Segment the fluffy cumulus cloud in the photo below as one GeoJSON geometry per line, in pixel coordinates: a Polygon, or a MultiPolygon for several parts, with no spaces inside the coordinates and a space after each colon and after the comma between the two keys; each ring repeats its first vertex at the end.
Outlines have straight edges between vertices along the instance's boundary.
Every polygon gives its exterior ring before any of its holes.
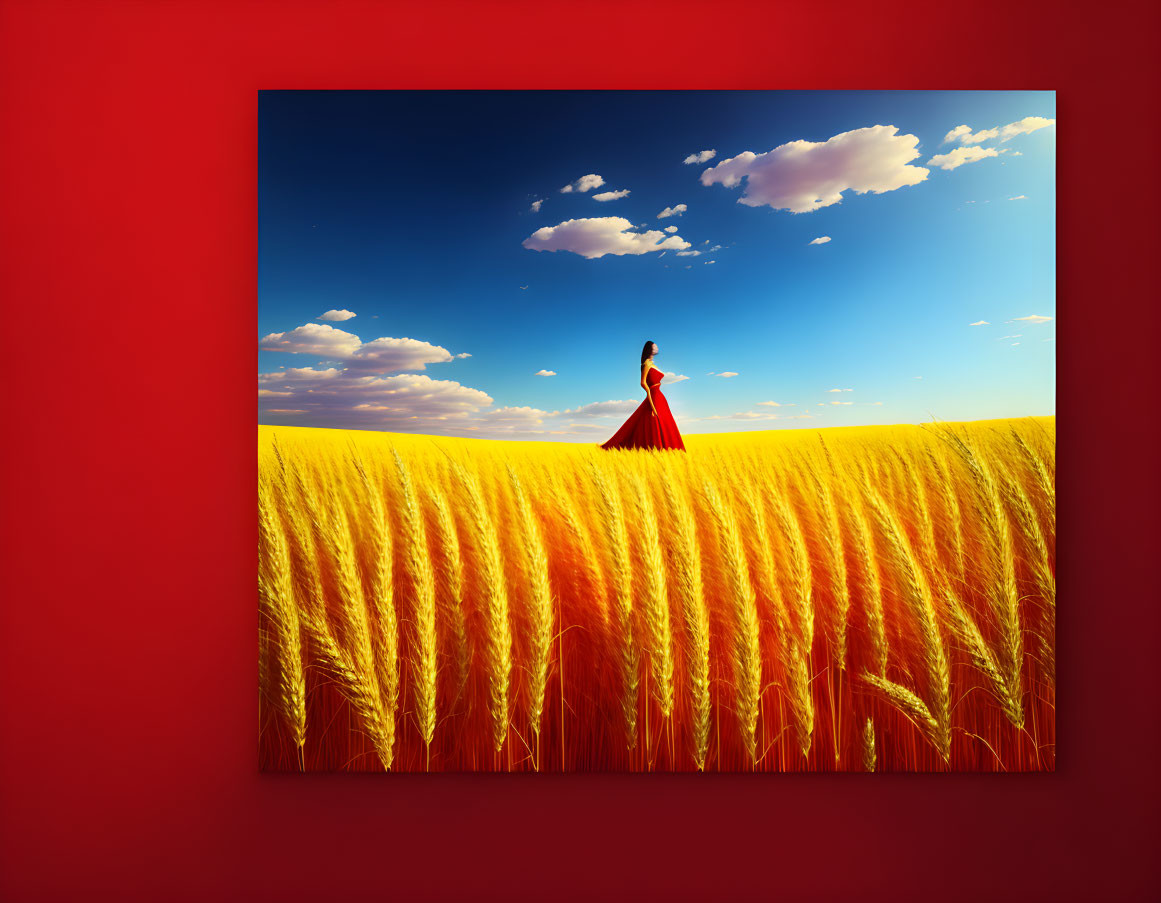
{"type": "Polygon", "coordinates": [[[849,392],[854,390],[850,388],[832,388],[827,391],[833,393],[844,392],[849,392]]]}
{"type": "Polygon", "coordinates": [[[691,377],[681,374],[667,374],[664,377],[665,382],[669,385],[675,384],[689,379],[691,377]]]}
{"type": "Polygon", "coordinates": [[[979,320],[969,324],[969,326],[983,326],[992,325],[987,321],[983,320],[979,320]]]}
{"type": "Polygon", "coordinates": [[[621,217],[599,217],[567,220],[555,226],[546,226],[536,231],[521,244],[525,248],[538,251],[569,251],[589,259],[599,258],[605,255],[637,255],[669,249],[685,249],[691,245],[676,234],[666,236],[664,232],[653,230],[642,232],[630,231],[635,228],[628,219],[621,217]]]}
{"type": "Polygon", "coordinates": [[[348,368],[359,371],[381,373],[410,370],[425,370],[428,363],[445,363],[456,358],[445,349],[423,341],[407,338],[382,337],[363,344],[346,361],[348,368]]]}
{"type": "Polygon", "coordinates": [[[542,369],[538,371],[533,375],[545,377],[555,376],[558,374],[554,371],[545,369],[542,369]]]}
{"type": "Polygon", "coordinates": [[[704,163],[716,156],[716,149],[707,149],[687,156],[683,161],[684,164],[697,164],[704,163]]]}
{"type": "Polygon", "coordinates": [[[605,184],[605,180],[599,175],[595,174],[587,174],[560,189],[561,193],[579,192],[583,193],[595,188],[599,187],[605,184]]]}
{"type": "Polygon", "coordinates": [[[544,199],[539,199],[532,202],[530,208],[531,212],[539,212],[544,199]]]}
{"type": "Polygon", "coordinates": [[[973,146],[956,148],[945,154],[936,155],[927,161],[928,165],[937,166],[945,170],[953,170],[964,164],[978,161],[990,157],[995,157],[999,155],[999,151],[994,148],[987,148],[973,146]]]}
{"type": "Polygon", "coordinates": [[[319,316],[317,319],[327,321],[344,321],[356,317],[355,313],[345,309],[336,310],[332,309],[319,316]]]}
{"type": "Polygon", "coordinates": [[[593,195],[593,200],[601,202],[605,202],[618,199],[623,198],[630,194],[630,189],[620,189],[622,190],[608,191],[593,195]]]}
{"type": "Polygon", "coordinates": [[[831,241],[831,238],[828,236],[821,236],[816,238],[809,242],[809,245],[819,245],[827,243],[831,241]]]}
{"type": "Polygon", "coordinates": [[[365,343],[357,335],[323,324],[308,323],[289,331],[269,334],[260,340],[259,349],[308,355],[318,359],[345,363],[347,370],[365,373],[384,373],[400,371],[423,371],[428,363],[442,363],[470,355],[465,354],[453,355],[446,349],[426,342],[409,338],[381,337],[365,343]]]}
{"type": "Polygon", "coordinates": [[[686,204],[679,204],[674,206],[663,209],[657,216],[657,218],[667,218],[673,216],[680,216],[688,209],[686,204]]]}
{"type": "Polygon", "coordinates": [[[1002,143],[1018,135],[1030,133],[1054,124],[1056,120],[1038,116],[1029,116],[1003,126],[973,132],[970,126],[962,124],[951,130],[945,136],[942,143],[958,142],[963,145],[972,145],[998,138],[1002,143]]]}
{"type": "Polygon", "coordinates": [[[258,375],[260,414],[272,415],[262,421],[320,427],[395,430],[413,432],[438,431],[492,404],[492,398],[483,392],[449,380],[434,380],[425,375],[413,374],[353,376],[340,369],[289,368],[277,372],[258,375]]]}
{"type": "Polygon", "coordinates": [[[323,324],[308,323],[286,332],[271,333],[261,339],[259,345],[261,350],[307,354],[326,359],[343,359],[349,357],[357,351],[363,343],[357,335],[323,324]]]}
{"type": "Polygon", "coordinates": [[[671,225],[664,228],[664,231],[668,233],[676,233],[679,227],[671,225]]]}
{"type": "Polygon", "coordinates": [[[719,183],[726,187],[736,187],[745,179],[745,190],[737,203],[755,207],[764,205],[797,213],[809,212],[841,202],[843,191],[882,193],[917,184],[927,178],[929,170],[908,163],[919,156],[917,135],[899,135],[896,126],[878,125],[840,133],[823,142],[795,140],[758,154],[748,151],[722,161],[701,173],[700,182],[707,186],[719,183]]]}

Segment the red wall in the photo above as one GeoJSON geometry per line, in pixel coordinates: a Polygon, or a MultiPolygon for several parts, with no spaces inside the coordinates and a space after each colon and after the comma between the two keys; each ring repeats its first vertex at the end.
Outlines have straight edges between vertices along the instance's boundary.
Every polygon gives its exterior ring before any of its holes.
{"type": "Polygon", "coordinates": [[[1158,545],[1157,291],[1158,111],[1159,8],[1154,2],[945,4],[690,2],[70,2],[0,3],[0,238],[2,461],[0,575],[0,898],[10,901],[86,898],[131,901],[384,898],[736,899],[746,892],[777,899],[1136,900],[1157,892],[1158,592],[1153,581],[1158,545]],[[255,113],[259,88],[823,88],[1056,89],[1058,114],[1060,581],[1059,771],[1027,776],[579,777],[260,776],[256,771],[255,420],[255,113]]]}

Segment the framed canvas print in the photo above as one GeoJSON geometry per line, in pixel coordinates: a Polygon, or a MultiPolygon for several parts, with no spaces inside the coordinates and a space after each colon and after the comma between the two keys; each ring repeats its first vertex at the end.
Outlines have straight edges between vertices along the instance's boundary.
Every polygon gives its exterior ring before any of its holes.
{"type": "Polygon", "coordinates": [[[259,92],[258,137],[259,766],[266,771],[457,772],[1039,772],[1055,770],[1055,93],[1051,91],[608,91],[373,90],[259,92]]]}

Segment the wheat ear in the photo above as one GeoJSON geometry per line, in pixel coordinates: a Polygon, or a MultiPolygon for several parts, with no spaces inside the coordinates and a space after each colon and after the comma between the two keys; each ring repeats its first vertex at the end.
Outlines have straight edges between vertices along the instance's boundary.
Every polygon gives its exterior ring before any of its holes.
{"type": "Polygon", "coordinates": [[[437,718],[437,680],[438,674],[434,575],[427,546],[424,526],[410,472],[396,449],[392,451],[402,490],[400,510],[402,517],[404,551],[411,579],[413,607],[412,612],[414,636],[412,670],[415,687],[415,711],[420,734],[429,753],[437,718]]]}
{"type": "Polygon", "coordinates": [[[734,638],[732,661],[735,683],[735,701],[739,725],[744,745],[752,763],[757,761],[756,734],[761,688],[761,659],[756,595],[751,582],[736,523],[732,514],[722,501],[719,493],[710,482],[704,481],[702,487],[703,496],[714,520],[729,583],[733,615],[734,638]]]}
{"type": "Polygon", "coordinates": [[[590,470],[603,504],[605,528],[615,595],[613,607],[617,621],[622,681],[622,704],[628,747],[634,749],[637,742],[637,729],[639,662],[633,636],[632,610],[631,566],[620,498],[616,488],[597,465],[590,463],[590,470]]]}
{"type": "Polygon", "coordinates": [[[507,736],[510,719],[510,688],[513,641],[510,620],[509,603],[499,547],[478,480],[458,462],[452,463],[464,490],[469,509],[468,524],[473,536],[479,562],[481,591],[484,595],[484,611],[487,628],[487,643],[486,647],[489,676],[489,700],[493,723],[493,741],[496,752],[502,749],[507,736]]]}
{"type": "Polygon", "coordinates": [[[521,524],[530,594],[529,622],[531,627],[530,636],[529,692],[530,720],[534,735],[539,738],[547,685],[551,647],[554,636],[554,604],[548,574],[548,561],[540,528],[529,504],[520,479],[515,470],[510,465],[507,470],[515,496],[521,524]]]}
{"type": "Polygon", "coordinates": [[[278,696],[283,714],[289,726],[301,759],[301,751],[305,743],[306,729],[305,679],[299,619],[294,597],[293,577],[286,534],[273,509],[272,488],[268,479],[264,477],[259,481],[259,524],[260,550],[258,575],[260,600],[276,632],[274,647],[277,651],[279,676],[278,696]]]}

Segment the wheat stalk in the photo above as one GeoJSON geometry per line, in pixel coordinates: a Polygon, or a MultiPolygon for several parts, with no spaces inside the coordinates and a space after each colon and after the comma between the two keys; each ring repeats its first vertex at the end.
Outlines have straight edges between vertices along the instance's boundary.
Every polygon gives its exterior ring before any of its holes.
{"type": "Polygon", "coordinates": [[[414,652],[411,663],[415,690],[416,717],[420,734],[429,754],[437,717],[437,680],[438,676],[434,574],[427,547],[425,532],[416,494],[409,471],[396,449],[391,449],[402,488],[400,511],[402,517],[404,552],[411,578],[413,608],[414,652]]]}
{"type": "Polygon", "coordinates": [[[701,562],[694,519],[684,492],[680,497],[670,481],[663,484],[669,511],[674,523],[673,553],[674,559],[673,582],[680,600],[687,639],[687,648],[684,655],[693,722],[692,727],[693,757],[698,770],[704,770],[708,750],[711,714],[710,672],[710,627],[709,612],[704,595],[701,562]]]}
{"type": "Polygon", "coordinates": [[[465,494],[469,512],[468,523],[474,539],[480,566],[480,582],[485,602],[483,607],[487,626],[487,653],[490,687],[489,699],[493,723],[493,744],[498,753],[506,740],[510,718],[509,707],[509,693],[512,664],[512,638],[507,591],[495,532],[486,508],[479,481],[458,462],[452,462],[465,494]]]}
{"type": "Polygon", "coordinates": [[[275,628],[279,678],[278,694],[283,714],[291,729],[292,736],[299,751],[300,765],[306,734],[306,692],[299,620],[295,599],[289,551],[286,535],[274,512],[272,498],[273,488],[267,479],[259,479],[259,597],[263,607],[275,628]]]}
{"type": "Polygon", "coordinates": [[[666,578],[666,568],[661,552],[659,531],[653,504],[641,477],[633,477],[641,553],[643,564],[644,597],[643,614],[648,633],[653,693],[663,717],[668,718],[672,714],[674,699],[674,658],[666,578]]]}
{"type": "Polygon", "coordinates": [[[615,595],[614,606],[617,621],[623,691],[622,706],[629,749],[635,748],[637,740],[637,727],[639,664],[633,638],[632,611],[631,567],[619,493],[600,467],[590,462],[590,470],[603,504],[605,528],[615,595]]]}
{"type": "Polygon", "coordinates": [[[531,626],[530,681],[530,719],[533,732],[538,738],[545,699],[551,646],[554,636],[554,607],[548,574],[548,562],[540,530],[527,499],[516,471],[509,464],[508,473],[517,503],[517,509],[522,525],[522,536],[526,560],[530,597],[529,621],[531,626]]]}
{"type": "Polygon", "coordinates": [[[864,721],[862,752],[863,750],[863,767],[865,772],[874,772],[876,769],[876,747],[874,726],[872,718],[868,717],[864,721]]]}
{"type": "Polygon", "coordinates": [[[464,584],[463,563],[458,535],[447,501],[442,493],[430,486],[426,494],[434,511],[438,542],[442,550],[441,583],[445,588],[446,604],[451,631],[454,638],[456,673],[455,683],[456,689],[455,697],[457,701],[463,696],[467,686],[472,655],[471,637],[467,630],[464,608],[464,584]]]}
{"type": "Polygon", "coordinates": [[[393,598],[395,585],[393,551],[388,518],[381,493],[372,484],[363,462],[356,456],[354,460],[354,467],[360,478],[370,506],[371,550],[372,560],[370,602],[375,624],[372,653],[375,673],[381,697],[381,720],[387,736],[388,749],[393,749],[400,683],[398,658],[399,654],[399,637],[398,620],[393,598]]]}
{"type": "Polygon", "coordinates": [[[928,692],[930,697],[929,713],[937,726],[936,746],[947,760],[950,741],[950,669],[939,632],[937,614],[931,588],[907,537],[895,516],[877,491],[868,488],[868,496],[873,514],[889,543],[904,589],[904,597],[919,628],[927,674],[928,692]]]}
{"type": "Polygon", "coordinates": [[[761,662],[758,618],[756,596],[749,575],[736,523],[732,514],[723,503],[719,493],[709,481],[703,481],[702,492],[716,526],[722,555],[726,568],[733,614],[734,637],[732,662],[735,681],[735,703],[744,745],[752,763],[757,761],[756,734],[761,688],[761,662]]]}

